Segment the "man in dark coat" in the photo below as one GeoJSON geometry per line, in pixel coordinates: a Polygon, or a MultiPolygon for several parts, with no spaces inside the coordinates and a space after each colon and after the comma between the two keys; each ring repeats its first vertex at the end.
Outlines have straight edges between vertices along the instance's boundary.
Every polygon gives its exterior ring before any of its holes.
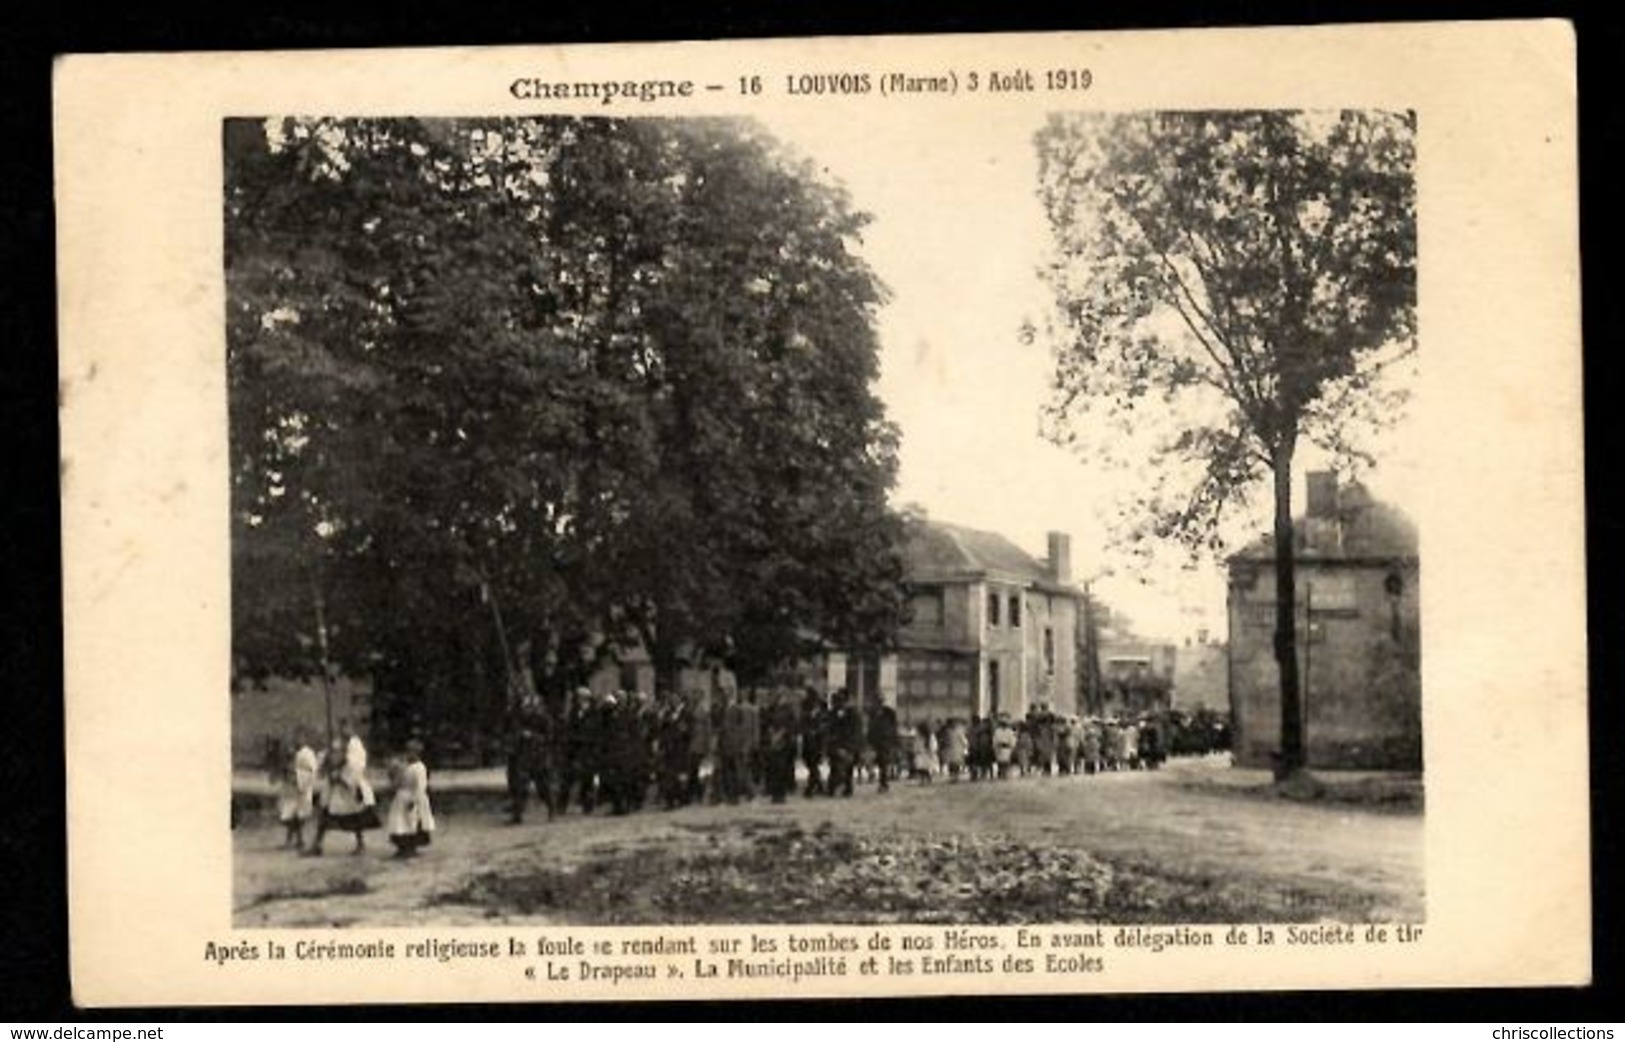
{"type": "Polygon", "coordinates": [[[845,688],[836,692],[833,700],[828,735],[828,751],[831,774],[829,782],[830,795],[853,796],[855,767],[862,745],[863,723],[856,709],[851,705],[845,688]]]}
{"type": "Polygon", "coordinates": [[[704,766],[708,760],[712,762],[712,785],[711,802],[718,799],[714,745],[713,712],[700,692],[690,692],[686,699],[689,724],[687,764],[685,770],[687,785],[687,802],[698,803],[705,798],[705,788],[703,780],[704,766]]]}
{"type": "Polygon", "coordinates": [[[584,813],[591,814],[598,802],[600,779],[604,766],[605,743],[608,733],[607,719],[613,712],[613,707],[594,697],[588,688],[583,687],[577,690],[571,714],[569,733],[567,739],[569,751],[571,787],[576,793],[584,813]]]}
{"type": "Polygon", "coordinates": [[[606,748],[608,755],[606,786],[614,815],[623,815],[640,807],[646,795],[649,773],[649,759],[647,721],[642,699],[637,692],[623,692],[611,703],[613,710],[606,719],[606,748]]]}
{"type": "Polygon", "coordinates": [[[795,708],[787,691],[777,690],[771,694],[762,718],[762,756],[765,788],[773,803],[782,803],[793,788],[796,751],[795,708]]]}
{"type": "Polygon", "coordinates": [[[515,707],[510,723],[507,765],[507,778],[510,801],[509,821],[514,824],[522,823],[530,792],[534,789],[546,808],[549,820],[554,818],[556,811],[555,794],[556,780],[552,760],[552,726],[544,708],[539,701],[527,700],[515,707]]]}
{"type": "Polygon", "coordinates": [[[823,763],[826,753],[829,711],[822,694],[810,687],[805,690],[801,705],[800,720],[800,735],[801,757],[807,771],[807,780],[804,793],[807,798],[818,794],[827,794],[828,790],[823,772],[823,763]]]}
{"type": "Polygon", "coordinates": [[[895,770],[899,743],[898,722],[895,708],[878,700],[869,714],[868,725],[868,742],[874,754],[878,777],[879,792],[889,792],[889,782],[895,770]]]}
{"type": "Polygon", "coordinates": [[[622,722],[626,707],[624,692],[610,692],[599,699],[595,706],[595,722],[593,726],[596,737],[598,768],[598,801],[609,805],[612,813],[625,814],[624,779],[629,752],[621,740],[624,728],[622,722]]]}
{"type": "Polygon", "coordinates": [[[686,802],[688,786],[686,777],[690,750],[690,710],[685,700],[669,689],[661,695],[658,713],[657,736],[658,789],[663,805],[668,809],[674,809],[686,802]]]}
{"type": "Polygon", "coordinates": [[[751,688],[745,691],[737,705],[741,720],[741,733],[743,741],[743,794],[746,799],[753,799],[756,791],[762,785],[763,775],[761,710],[757,702],[757,689],[751,688]]]}
{"type": "Polygon", "coordinates": [[[971,761],[973,765],[972,776],[978,779],[989,779],[994,776],[995,754],[993,739],[994,723],[991,717],[978,715],[974,718],[971,735],[971,761]]]}
{"type": "Polygon", "coordinates": [[[1167,745],[1163,721],[1156,714],[1147,714],[1142,720],[1138,736],[1138,758],[1146,769],[1158,769],[1167,757],[1167,745]]]}
{"type": "Polygon", "coordinates": [[[732,692],[725,689],[720,692],[718,725],[716,739],[718,766],[719,791],[721,798],[730,803],[738,803],[748,779],[748,763],[745,736],[745,717],[732,692]]]}
{"type": "Polygon", "coordinates": [[[652,696],[643,692],[634,692],[633,697],[636,742],[633,748],[634,758],[629,794],[632,810],[640,810],[644,806],[656,774],[657,713],[652,696]]]}
{"type": "Polygon", "coordinates": [[[1028,722],[1033,744],[1033,762],[1039,773],[1046,775],[1053,773],[1057,755],[1056,718],[1047,705],[1041,705],[1029,711],[1028,722]]]}

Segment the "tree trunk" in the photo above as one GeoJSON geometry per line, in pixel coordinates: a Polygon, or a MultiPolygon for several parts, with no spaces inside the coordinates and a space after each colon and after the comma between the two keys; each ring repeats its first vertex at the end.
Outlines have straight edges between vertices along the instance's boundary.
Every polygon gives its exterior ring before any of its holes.
{"type": "Polygon", "coordinates": [[[1306,764],[1304,743],[1301,692],[1296,645],[1295,553],[1291,498],[1292,464],[1295,440],[1287,436],[1274,454],[1274,545],[1276,588],[1276,617],[1274,649],[1280,676],[1281,734],[1279,757],[1275,766],[1276,779],[1284,779],[1302,770],[1306,764]]]}
{"type": "Polygon", "coordinates": [[[311,588],[313,596],[322,691],[324,696],[327,747],[330,748],[336,736],[335,726],[329,644],[325,613],[325,604],[320,584],[312,577],[311,588]]]}
{"type": "Polygon", "coordinates": [[[668,630],[659,622],[669,614],[657,606],[653,612],[653,622],[646,621],[638,626],[638,634],[654,671],[655,691],[657,695],[669,690],[678,690],[681,666],[678,642],[667,635],[668,630]]]}
{"type": "Polygon", "coordinates": [[[657,641],[648,648],[653,665],[655,689],[657,695],[680,690],[680,673],[682,665],[675,648],[671,647],[668,642],[657,641]]]}

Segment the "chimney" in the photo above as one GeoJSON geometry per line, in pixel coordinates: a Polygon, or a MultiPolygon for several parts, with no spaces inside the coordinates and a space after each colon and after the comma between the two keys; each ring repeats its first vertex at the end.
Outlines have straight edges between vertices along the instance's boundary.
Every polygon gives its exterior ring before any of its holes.
{"type": "Polygon", "coordinates": [[[1067,533],[1052,531],[1048,533],[1048,563],[1052,578],[1059,583],[1067,583],[1071,581],[1070,537],[1067,533]]]}
{"type": "Polygon", "coordinates": [[[1324,519],[1334,519],[1338,514],[1338,481],[1336,473],[1332,471],[1315,471],[1307,474],[1307,516],[1311,518],[1324,519]]]}

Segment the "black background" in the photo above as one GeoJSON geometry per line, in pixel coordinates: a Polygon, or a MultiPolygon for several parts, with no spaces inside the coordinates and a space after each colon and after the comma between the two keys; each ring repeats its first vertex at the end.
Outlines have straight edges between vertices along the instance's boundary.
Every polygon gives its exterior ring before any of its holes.
{"type": "MultiPolygon", "coordinates": [[[[6,254],[0,290],[0,496],[6,528],[0,541],[3,713],[0,765],[0,1021],[310,1019],[790,1019],[1380,1020],[1407,1019],[1553,1023],[1622,1018],[1615,991],[1620,947],[1618,790],[1625,771],[1618,706],[1625,613],[1618,592],[1625,513],[1617,501],[1620,427],[1610,420],[1621,392],[1613,355],[1619,340],[1612,256],[1619,240],[1619,177],[1612,165],[1622,131],[1613,72],[1625,59],[1625,28],[1608,4],[1146,2],[996,3],[937,2],[922,10],[870,3],[661,5],[528,3],[452,4],[401,1],[347,12],[335,6],[232,2],[194,11],[175,4],[103,11],[78,3],[11,4],[0,19],[0,247],[6,254]],[[1558,16],[1575,21],[1579,45],[1586,368],[1589,600],[1591,621],[1594,946],[1597,984],[1583,989],[968,999],[898,1001],[532,1006],[78,1011],[72,1006],[68,983],[62,703],[61,604],[50,97],[52,56],[70,52],[336,48],[947,32],[1028,31],[1558,16]]],[[[1519,576],[1508,573],[1506,611],[1517,613],[1519,576]]],[[[1505,775],[1494,786],[1519,784],[1505,775]]]]}

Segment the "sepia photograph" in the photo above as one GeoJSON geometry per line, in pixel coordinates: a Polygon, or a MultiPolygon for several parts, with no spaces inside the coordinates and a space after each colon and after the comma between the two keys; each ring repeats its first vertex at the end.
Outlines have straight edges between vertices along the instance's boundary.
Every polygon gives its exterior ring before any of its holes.
{"type": "Polygon", "coordinates": [[[1414,113],[1369,110],[1204,112],[1052,113],[926,157],[897,153],[853,176],[855,143],[729,118],[235,118],[222,125],[231,489],[233,922],[240,927],[491,923],[1177,923],[1423,921],[1419,536],[1404,507],[1414,491],[1405,419],[1417,348],[1414,113]]]}
{"type": "Polygon", "coordinates": [[[64,57],[55,72],[70,954],[75,1003],[100,1005],[534,1001],[1261,991],[1584,983],[1591,975],[1585,563],[1573,32],[1554,22],[64,57]]]}

